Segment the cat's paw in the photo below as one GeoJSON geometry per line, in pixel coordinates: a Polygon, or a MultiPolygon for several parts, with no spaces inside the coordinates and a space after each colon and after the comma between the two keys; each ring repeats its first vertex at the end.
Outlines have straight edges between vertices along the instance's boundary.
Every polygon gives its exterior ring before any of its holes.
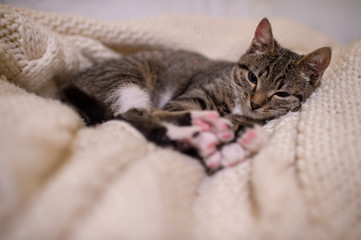
{"type": "Polygon", "coordinates": [[[256,126],[253,128],[249,128],[238,138],[236,142],[229,143],[222,146],[217,149],[217,151],[212,154],[204,159],[205,163],[210,170],[216,170],[222,167],[225,168],[234,166],[244,161],[250,155],[255,153],[259,151],[264,147],[268,140],[268,137],[261,126],[256,126]]]}
{"type": "Polygon", "coordinates": [[[210,132],[204,132],[201,127],[197,126],[183,126],[167,125],[167,136],[172,140],[176,142],[178,147],[180,150],[195,149],[200,157],[205,158],[213,154],[217,151],[217,147],[220,143],[218,138],[214,134],[210,132]]]}
{"type": "Polygon", "coordinates": [[[212,170],[216,170],[221,167],[225,167],[225,168],[234,166],[242,162],[246,159],[247,153],[247,152],[239,143],[235,142],[236,143],[231,143],[224,145],[213,154],[206,158],[204,160],[207,167],[212,170]]]}
{"type": "Polygon", "coordinates": [[[256,125],[255,127],[247,129],[237,140],[238,143],[246,150],[251,153],[255,153],[259,151],[260,149],[264,147],[268,140],[268,136],[264,130],[261,126],[256,125]]]}
{"type": "MultiPolygon", "coordinates": [[[[234,133],[231,129],[231,124],[228,120],[221,118],[217,112],[213,111],[191,111],[191,126],[183,126],[167,125],[167,134],[169,138],[177,143],[177,147],[181,150],[192,148],[196,150],[198,155],[203,159],[206,159],[215,154],[219,146],[234,139],[234,133]]],[[[204,161],[207,167],[214,168],[218,160],[214,157],[215,160],[204,161]]]]}
{"type": "Polygon", "coordinates": [[[209,111],[192,111],[191,114],[192,122],[192,126],[183,126],[167,125],[167,134],[170,139],[176,142],[178,147],[180,150],[195,149],[200,157],[204,160],[205,165],[212,170],[216,170],[222,167],[232,167],[244,161],[250,154],[258,152],[263,147],[267,141],[267,136],[262,127],[258,126],[248,129],[234,142],[228,143],[234,139],[234,134],[231,129],[231,125],[229,121],[223,118],[221,118],[217,112],[209,111]]]}
{"type": "Polygon", "coordinates": [[[204,132],[209,132],[215,135],[220,142],[222,143],[226,143],[234,139],[234,133],[231,129],[231,123],[226,119],[219,116],[218,112],[212,111],[191,111],[191,115],[192,123],[193,126],[199,126],[202,130],[204,132]]]}

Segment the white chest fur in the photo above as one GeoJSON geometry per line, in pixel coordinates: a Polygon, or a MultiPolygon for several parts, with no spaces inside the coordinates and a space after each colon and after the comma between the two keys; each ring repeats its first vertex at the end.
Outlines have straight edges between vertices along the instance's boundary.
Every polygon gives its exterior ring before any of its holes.
{"type": "Polygon", "coordinates": [[[243,111],[240,103],[238,102],[240,101],[236,101],[235,107],[233,108],[232,113],[234,114],[243,115],[243,111]]]}
{"type": "Polygon", "coordinates": [[[132,108],[144,108],[148,109],[151,108],[152,103],[151,105],[150,95],[144,90],[137,86],[128,86],[120,89],[114,93],[112,97],[116,99],[115,104],[113,104],[113,109],[116,114],[122,113],[127,111],[132,108]]]}

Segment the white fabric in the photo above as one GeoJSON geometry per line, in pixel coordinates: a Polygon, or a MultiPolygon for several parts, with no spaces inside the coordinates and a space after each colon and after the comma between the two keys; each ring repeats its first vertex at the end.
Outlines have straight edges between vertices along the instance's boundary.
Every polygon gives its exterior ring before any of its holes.
{"type": "Polygon", "coordinates": [[[222,171],[211,177],[206,177],[197,161],[171,150],[159,148],[149,143],[135,130],[125,123],[117,121],[108,122],[93,128],[85,127],[75,112],[57,101],[46,98],[54,95],[58,86],[72,74],[98,61],[149,48],[179,48],[198,51],[212,58],[236,60],[249,45],[258,20],[219,19],[195,16],[163,16],[128,22],[108,22],[70,15],[40,12],[0,5],[0,239],[9,239],[227,239],[359,239],[361,235],[361,106],[361,40],[343,49],[328,37],[287,20],[271,18],[274,35],[282,45],[300,53],[306,53],[323,46],[333,46],[333,60],[323,79],[322,85],[303,106],[300,112],[289,114],[266,125],[265,129],[271,133],[270,142],[259,154],[243,164],[222,171]]]}

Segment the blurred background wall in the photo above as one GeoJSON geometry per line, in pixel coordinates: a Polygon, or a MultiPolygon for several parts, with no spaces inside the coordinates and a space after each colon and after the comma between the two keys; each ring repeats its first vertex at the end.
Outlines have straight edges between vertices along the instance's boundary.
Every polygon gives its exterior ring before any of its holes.
{"type": "Polygon", "coordinates": [[[162,14],[198,14],[216,16],[222,16],[242,18],[249,17],[258,18],[276,16],[285,17],[303,23],[313,29],[321,31],[331,36],[340,43],[344,45],[353,41],[361,36],[361,0],[298,0],[294,1],[290,0],[181,0],[177,1],[173,0],[67,0],[0,0],[1,3],[41,10],[75,14],[104,19],[113,20],[127,20],[162,14]]]}

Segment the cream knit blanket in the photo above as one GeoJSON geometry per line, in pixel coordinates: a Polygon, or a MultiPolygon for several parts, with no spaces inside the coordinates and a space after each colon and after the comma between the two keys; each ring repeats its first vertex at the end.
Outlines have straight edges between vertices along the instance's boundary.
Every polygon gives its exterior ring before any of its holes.
{"type": "Polygon", "coordinates": [[[40,12],[0,5],[0,239],[36,240],[63,239],[124,239],[128,240],[219,239],[288,239],[361,239],[361,40],[343,49],[327,37],[288,20],[271,18],[275,36],[284,46],[303,54],[321,46],[333,46],[333,61],[324,76],[322,85],[303,106],[300,112],[289,114],[264,126],[272,134],[269,145],[256,156],[243,164],[222,171],[211,177],[206,177],[197,161],[167,149],[162,149],[146,142],[138,132],[125,123],[116,121],[108,122],[94,128],[85,127],[75,112],[59,102],[48,98],[54,96],[56,88],[72,74],[98,61],[149,48],[179,48],[198,51],[212,58],[236,60],[249,44],[258,20],[218,19],[194,16],[164,16],[129,22],[108,22],[70,15],[40,12]]]}

